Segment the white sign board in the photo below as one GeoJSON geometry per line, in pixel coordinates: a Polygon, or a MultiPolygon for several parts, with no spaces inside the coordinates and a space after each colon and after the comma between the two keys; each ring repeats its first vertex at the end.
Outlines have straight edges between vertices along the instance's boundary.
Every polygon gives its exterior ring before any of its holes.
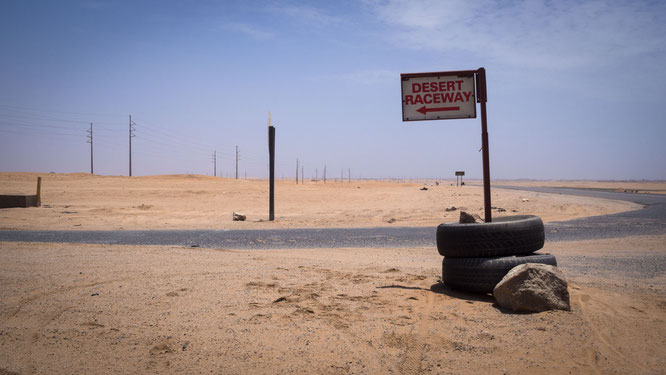
{"type": "Polygon", "coordinates": [[[402,105],[403,121],[474,118],[476,117],[476,98],[474,76],[470,75],[459,76],[450,72],[442,72],[438,73],[401,74],[402,92],[402,105]]]}

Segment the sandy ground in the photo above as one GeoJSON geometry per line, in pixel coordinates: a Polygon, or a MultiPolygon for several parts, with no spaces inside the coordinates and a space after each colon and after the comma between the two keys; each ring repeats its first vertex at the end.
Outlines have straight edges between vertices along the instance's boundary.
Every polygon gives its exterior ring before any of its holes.
{"type": "MultiPolygon", "coordinates": [[[[27,243],[0,243],[0,375],[47,373],[213,373],[236,374],[316,373],[567,374],[660,374],[666,366],[666,278],[662,261],[666,253],[666,235],[594,241],[548,243],[543,251],[555,254],[569,282],[573,310],[516,315],[497,308],[491,296],[454,292],[440,285],[441,258],[433,248],[385,249],[319,249],[240,251],[172,247],[27,243]]],[[[42,208],[0,209],[0,229],[74,230],[83,229],[244,229],[309,227],[427,226],[457,220],[460,209],[482,215],[482,188],[472,186],[453,188],[451,182],[425,183],[361,181],[324,183],[281,181],[277,183],[275,222],[267,222],[268,182],[189,176],[127,177],[43,174],[42,208]],[[246,222],[231,221],[234,210],[249,215],[246,222]],[[459,208],[453,212],[443,210],[452,205],[459,208]]],[[[639,209],[640,205],[598,199],[494,189],[492,205],[507,210],[493,215],[538,213],[546,222],[639,209]]],[[[38,173],[0,173],[0,194],[33,194],[38,173]]],[[[613,183],[532,182],[506,183],[618,189],[613,183]]],[[[624,185],[623,189],[666,190],[665,185],[624,185]]]]}
{"type": "MultiPolygon", "coordinates": [[[[42,208],[17,208],[0,210],[0,230],[80,230],[151,229],[249,229],[329,227],[422,226],[435,226],[443,222],[457,221],[460,209],[483,216],[482,188],[474,186],[455,187],[455,181],[442,181],[438,186],[432,180],[425,183],[364,181],[317,183],[310,181],[297,185],[292,180],[276,182],[276,221],[268,222],[268,181],[237,180],[191,175],[136,177],[94,176],[86,174],[42,174],[42,208]],[[248,220],[244,222],[232,222],[232,212],[247,214],[248,220]],[[444,210],[453,205],[459,209],[450,213],[444,210]]],[[[638,209],[640,205],[626,202],[509,190],[492,189],[492,205],[505,211],[495,209],[493,215],[537,214],[545,221],[567,220],[581,217],[607,214],[638,209]]],[[[35,194],[37,173],[0,173],[0,194],[35,194]]]]}
{"type": "Polygon", "coordinates": [[[99,245],[0,243],[0,374],[145,373],[175,373],[266,374],[299,373],[344,374],[352,373],[534,374],[662,374],[666,365],[666,276],[663,269],[646,270],[640,266],[623,268],[628,260],[666,256],[666,235],[595,241],[548,243],[543,251],[555,254],[568,280],[573,310],[516,315],[497,308],[490,296],[452,292],[439,284],[441,259],[435,248],[397,249],[340,249],[237,251],[172,247],[143,247],[99,245]],[[618,271],[603,266],[610,260],[620,260],[618,271]]]}

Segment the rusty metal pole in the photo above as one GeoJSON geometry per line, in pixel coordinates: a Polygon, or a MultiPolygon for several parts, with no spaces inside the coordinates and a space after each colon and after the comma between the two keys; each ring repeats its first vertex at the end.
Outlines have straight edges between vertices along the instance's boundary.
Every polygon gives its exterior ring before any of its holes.
{"type": "Polygon", "coordinates": [[[481,114],[482,136],[482,147],[483,169],[484,202],[485,222],[492,222],[491,204],[490,181],[489,152],[489,146],[487,126],[486,104],[487,100],[486,79],[485,70],[483,67],[478,69],[476,74],[477,92],[477,100],[480,104],[481,114]]]}

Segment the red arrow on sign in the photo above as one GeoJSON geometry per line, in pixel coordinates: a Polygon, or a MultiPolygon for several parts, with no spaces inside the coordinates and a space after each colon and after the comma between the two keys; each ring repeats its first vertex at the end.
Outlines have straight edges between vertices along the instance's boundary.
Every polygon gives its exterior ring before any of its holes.
{"type": "Polygon", "coordinates": [[[442,107],[430,108],[426,108],[426,106],[423,106],[416,111],[419,112],[425,115],[428,112],[448,111],[455,111],[460,110],[460,107],[442,107]]]}

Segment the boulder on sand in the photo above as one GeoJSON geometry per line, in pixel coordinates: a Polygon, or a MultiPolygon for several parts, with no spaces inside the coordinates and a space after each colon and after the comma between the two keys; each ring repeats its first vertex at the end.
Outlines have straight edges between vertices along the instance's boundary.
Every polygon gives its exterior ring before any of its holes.
{"type": "Polygon", "coordinates": [[[531,263],[525,263],[517,266],[510,270],[504,278],[495,286],[493,294],[499,306],[517,312],[538,312],[557,309],[570,311],[569,293],[567,287],[567,283],[562,272],[556,267],[550,265],[531,263]]]}
{"type": "Polygon", "coordinates": [[[240,213],[233,212],[233,221],[245,221],[247,216],[240,213]]]}

